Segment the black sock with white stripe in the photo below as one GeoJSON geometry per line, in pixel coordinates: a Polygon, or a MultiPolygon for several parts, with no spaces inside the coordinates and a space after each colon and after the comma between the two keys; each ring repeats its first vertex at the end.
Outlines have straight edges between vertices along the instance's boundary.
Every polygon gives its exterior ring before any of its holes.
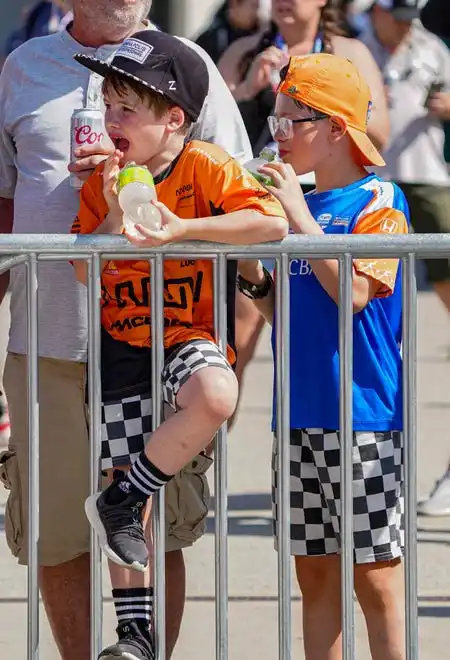
{"type": "Polygon", "coordinates": [[[153,605],[153,590],[150,586],[149,588],[112,589],[112,594],[119,626],[134,620],[142,634],[150,641],[151,636],[153,605]]]}
{"type": "Polygon", "coordinates": [[[165,474],[152,463],[147,457],[143,450],[126,476],[126,480],[132,485],[133,489],[139,492],[146,499],[158,491],[172,479],[173,475],[169,476],[165,474]]]}

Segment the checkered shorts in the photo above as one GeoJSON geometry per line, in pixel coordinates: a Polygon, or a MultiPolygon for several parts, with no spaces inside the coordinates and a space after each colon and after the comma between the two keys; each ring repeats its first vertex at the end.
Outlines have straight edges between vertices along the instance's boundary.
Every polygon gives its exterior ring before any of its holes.
{"type": "MultiPolygon", "coordinates": [[[[354,554],[355,564],[390,560],[402,556],[404,544],[403,450],[401,432],[355,432],[353,442],[353,508],[354,554]]],[[[291,430],[290,463],[291,555],[316,556],[340,553],[340,452],[339,433],[330,429],[311,429],[291,430]]],[[[277,548],[278,523],[278,457],[277,440],[274,439],[272,466],[272,496],[275,543],[277,548]]]]}
{"type": "MultiPolygon", "coordinates": [[[[105,470],[132,464],[144,448],[150,437],[152,429],[152,405],[151,392],[102,403],[101,448],[101,469],[105,470]]],[[[181,388],[194,373],[205,367],[217,367],[232,370],[231,366],[216,344],[207,340],[195,340],[183,345],[170,355],[164,366],[161,381],[165,413],[177,410],[176,397],[181,388]]]]}

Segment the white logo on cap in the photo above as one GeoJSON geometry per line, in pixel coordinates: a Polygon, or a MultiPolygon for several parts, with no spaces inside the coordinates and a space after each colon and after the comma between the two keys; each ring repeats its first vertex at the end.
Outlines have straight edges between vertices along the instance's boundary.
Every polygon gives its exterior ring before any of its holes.
{"type": "Polygon", "coordinates": [[[176,81],[172,80],[171,80],[167,82],[169,82],[169,90],[172,91],[176,91],[177,87],[176,86],[176,81]]]}
{"type": "Polygon", "coordinates": [[[116,53],[116,57],[121,57],[138,62],[138,63],[143,64],[154,49],[152,45],[138,39],[132,38],[125,40],[116,53]]]}

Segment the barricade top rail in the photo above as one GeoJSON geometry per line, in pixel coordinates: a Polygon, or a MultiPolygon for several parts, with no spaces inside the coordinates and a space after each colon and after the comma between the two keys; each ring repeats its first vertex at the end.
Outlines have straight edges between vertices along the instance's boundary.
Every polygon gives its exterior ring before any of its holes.
{"type": "Polygon", "coordinates": [[[336,258],[345,254],[350,254],[355,257],[402,257],[412,253],[419,258],[435,258],[450,255],[450,234],[424,234],[402,235],[383,234],[371,235],[330,235],[318,236],[288,235],[283,241],[248,245],[230,245],[197,241],[171,244],[160,247],[148,248],[139,248],[129,243],[125,237],[101,235],[29,234],[0,234],[0,255],[10,256],[14,255],[21,256],[34,254],[53,257],[82,259],[94,254],[102,254],[106,256],[112,253],[130,258],[149,258],[161,253],[169,257],[183,258],[190,256],[213,258],[222,253],[231,258],[274,257],[283,254],[288,254],[292,257],[336,258]]]}

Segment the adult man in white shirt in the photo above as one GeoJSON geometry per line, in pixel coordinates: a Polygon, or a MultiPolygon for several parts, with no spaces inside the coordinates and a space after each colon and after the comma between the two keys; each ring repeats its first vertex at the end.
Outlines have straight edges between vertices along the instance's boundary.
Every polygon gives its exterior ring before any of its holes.
{"type": "MultiPolygon", "coordinates": [[[[151,0],[73,0],[74,21],[65,31],[30,41],[17,49],[6,61],[0,80],[0,232],[27,233],[68,233],[78,208],[78,195],[68,181],[70,116],[75,108],[101,105],[101,81],[73,60],[74,53],[86,53],[102,58],[111,58],[122,40],[140,28],[150,9],[151,0]]],[[[88,492],[89,455],[84,403],[84,379],[87,336],[85,291],[76,281],[69,263],[41,263],[39,269],[39,343],[41,450],[40,553],[40,583],[42,596],[62,660],[76,660],[89,658],[89,530],[82,506],[88,492]]],[[[7,507],[7,541],[22,565],[27,563],[28,442],[26,420],[26,329],[25,282],[23,269],[11,272],[11,331],[4,381],[11,414],[12,435],[9,452],[2,456],[3,468],[11,489],[7,507]]],[[[168,629],[168,658],[176,642],[183,612],[185,579],[182,548],[192,544],[202,533],[201,521],[208,512],[203,492],[207,488],[205,474],[209,459],[200,459],[177,481],[173,494],[166,490],[168,527],[166,554],[168,629]],[[181,520],[178,501],[190,492],[187,517],[181,520]]],[[[250,145],[236,105],[212,61],[205,54],[210,76],[210,91],[199,121],[190,137],[217,142],[242,161],[251,157],[250,145]]],[[[78,168],[90,170],[103,156],[81,153],[78,168]]],[[[8,277],[0,277],[0,300],[8,287],[8,277]]]]}

